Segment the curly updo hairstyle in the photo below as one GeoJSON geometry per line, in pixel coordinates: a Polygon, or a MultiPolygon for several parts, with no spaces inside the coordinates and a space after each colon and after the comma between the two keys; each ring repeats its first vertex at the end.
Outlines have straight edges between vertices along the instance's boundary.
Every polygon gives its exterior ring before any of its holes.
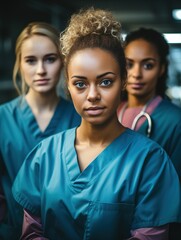
{"type": "Polygon", "coordinates": [[[65,74],[68,80],[68,76],[67,67],[72,56],[78,51],[87,48],[99,48],[110,52],[115,59],[118,63],[120,67],[120,73],[122,84],[122,88],[125,88],[126,81],[127,75],[126,66],[126,62],[122,43],[121,30],[121,24],[115,19],[110,11],[99,9],[95,9],[93,7],[86,9],[81,9],[77,14],[73,14],[69,22],[68,27],[60,35],[60,41],[61,51],[64,56],[64,60],[65,74]]]}

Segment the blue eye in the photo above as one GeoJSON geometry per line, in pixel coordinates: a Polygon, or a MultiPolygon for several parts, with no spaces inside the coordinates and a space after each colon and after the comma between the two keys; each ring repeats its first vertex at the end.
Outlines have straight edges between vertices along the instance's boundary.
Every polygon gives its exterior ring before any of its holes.
{"type": "Polygon", "coordinates": [[[104,86],[110,86],[112,84],[112,80],[106,79],[100,82],[102,83],[99,85],[104,86]]]}
{"type": "Polygon", "coordinates": [[[55,62],[57,58],[53,57],[48,57],[44,60],[49,63],[54,63],[55,62]]]}
{"type": "Polygon", "coordinates": [[[28,58],[27,60],[26,58],[26,62],[30,65],[32,65],[36,63],[36,59],[32,58],[28,58]]]}
{"type": "Polygon", "coordinates": [[[79,82],[81,81],[77,82],[74,84],[77,88],[81,89],[85,87],[85,83],[83,82],[79,82]]]}

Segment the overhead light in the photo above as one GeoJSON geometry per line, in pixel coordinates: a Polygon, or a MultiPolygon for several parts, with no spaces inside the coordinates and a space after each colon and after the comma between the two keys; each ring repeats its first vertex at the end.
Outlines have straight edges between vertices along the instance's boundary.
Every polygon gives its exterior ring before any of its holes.
{"type": "Polygon", "coordinates": [[[177,20],[181,20],[181,9],[174,9],[173,11],[172,9],[172,14],[173,18],[177,20]]]}
{"type": "Polygon", "coordinates": [[[168,43],[173,44],[181,44],[181,34],[179,33],[165,33],[163,34],[166,39],[168,43]]]}
{"type": "MultiPolygon", "coordinates": [[[[181,44],[181,34],[179,33],[163,33],[163,34],[165,38],[169,44],[181,44]]],[[[126,34],[124,33],[122,34],[123,42],[125,40],[126,34]]]]}

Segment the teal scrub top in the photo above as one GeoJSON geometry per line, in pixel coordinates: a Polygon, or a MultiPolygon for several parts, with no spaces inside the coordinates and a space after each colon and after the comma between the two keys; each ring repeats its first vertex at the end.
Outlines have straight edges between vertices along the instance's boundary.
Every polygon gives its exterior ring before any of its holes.
{"type": "MultiPolygon", "coordinates": [[[[152,127],[151,134],[150,138],[160,144],[165,150],[169,156],[173,163],[176,169],[179,176],[181,182],[181,108],[180,108],[169,101],[167,100],[162,100],[152,113],[151,115],[152,123],[152,127]]],[[[143,125],[137,131],[143,134],[146,135],[148,126],[148,122],[146,120],[143,125]]]]}
{"type": "Polygon", "coordinates": [[[7,210],[6,219],[2,222],[0,222],[0,239],[11,239],[15,240],[18,239],[21,232],[23,211],[17,205],[12,195],[11,188],[14,180],[26,156],[35,145],[45,138],[51,135],[59,132],[76,126],[80,124],[80,117],[75,110],[73,104],[67,100],[61,98],[57,106],[54,114],[49,124],[44,132],[41,131],[33,114],[31,109],[24,98],[18,97],[11,101],[0,106],[0,176],[0,184],[6,199],[8,211],[7,210]]]}
{"type": "Polygon", "coordinates": [[[18,203],[33,214],[41,217],[44,230],[44,236],[52,240],[118,240],[130,237],[130,230],[139,228],[159,226],[172,222],[177,221],[179,208],[180,194],[179,180],[174,167],[166,153],[158,144],[138,133],[128,129],[118,137],[97,156],[87,167],[84,171],[80,171],[76,151],[74,145],[75,139],[76,127],[45,139],[35,147],[27,157],[22,166],[13,186],[13,195],[18,203]]]}

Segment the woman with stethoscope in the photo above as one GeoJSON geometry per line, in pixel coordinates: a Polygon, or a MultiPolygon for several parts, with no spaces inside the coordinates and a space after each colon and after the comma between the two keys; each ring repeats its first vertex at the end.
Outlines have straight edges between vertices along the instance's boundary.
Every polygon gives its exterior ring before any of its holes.
{"type": "MultiPolygon", "coordinates": [[[[140,28],[138,30],[131,32],[126,36],[125,43],[125,52],[127,63],[128,76],[125,96],[122,96],[126,99],[120,105],[118,109],[118,117],[120,122],[125,126],[135,130],[149,137],[154,140],[162,146],[170,157],[181,179],[181,109],[177,106],[176,106],[167,99],[165,97],[166,84],[168,68],[168,62],[167,58],[169,53],[169,46],[163,35],[153,29],[140,28]]],[[[172,234],[176,232],[177,236],[171,236],[171,240],[181,239],[181,231],[174,226],[172,234]]]]}

